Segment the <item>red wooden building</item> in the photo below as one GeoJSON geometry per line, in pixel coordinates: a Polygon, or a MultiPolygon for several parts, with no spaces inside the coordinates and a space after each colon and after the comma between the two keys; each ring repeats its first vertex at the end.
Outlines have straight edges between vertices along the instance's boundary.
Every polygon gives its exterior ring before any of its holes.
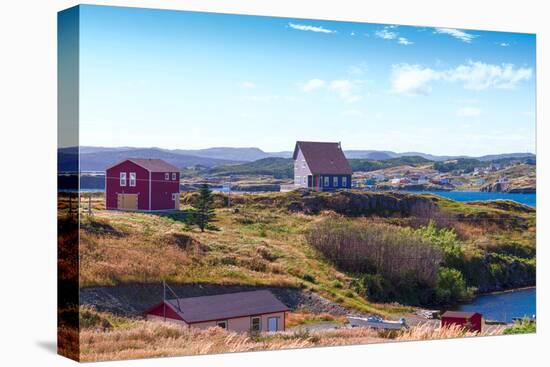
{"type": "Polygon", "coordinates": [[[179,209],[180,175],[178,168],[160,159],[129,158],[107,168],[105,178],[105,205],[107,209],[115,210],[160,211],[179,209]]]}
{"type": "Polygon", "coordinates": [[[482,332],[482,314],[475,312],[446,311],[441,317],[441,327],[448,327],[452,325],[458,325],[464,328],[469,331],[473,331],[482,332]]]}

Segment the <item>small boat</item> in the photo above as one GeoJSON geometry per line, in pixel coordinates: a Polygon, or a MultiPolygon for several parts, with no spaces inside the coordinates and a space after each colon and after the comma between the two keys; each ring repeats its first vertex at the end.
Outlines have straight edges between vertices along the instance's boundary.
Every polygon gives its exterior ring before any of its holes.
{"type": "Polygon", "coordinates": [[[393,330],[399,330],[408,327],[404,318],[402,318],[398,321],[389,320],[385,320],[379,317],[375,316],[364,317],[348,316],[348,321],[352,327],[368,327],[376,329],[393,330]]]}

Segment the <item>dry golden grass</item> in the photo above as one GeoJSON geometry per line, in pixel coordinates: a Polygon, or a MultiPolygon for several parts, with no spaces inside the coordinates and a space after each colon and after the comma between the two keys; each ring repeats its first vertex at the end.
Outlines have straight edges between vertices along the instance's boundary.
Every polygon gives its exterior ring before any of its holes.
{"type": "Polygon", "coordinates": [[[435,329],[425,326],[415,327],[409,330],[395,334],[389,334],[366,328],[345,328],[314,332],[289,332],[251,336],[245,333],[228,332],[219,328],[213,328],[206,330],[187,328],[172,324],[162,322],[134,321],[130,327],[108,331],[103,331],[96,329],[86,329],[80,334],[81,361],[100,361],[172,356],[285,349],[325,346],[351,345],[397,341],[405,341],[462,337],[484,335],[500,335],[501,331],[478,334],[465,332],[459,328],[435,329]]]}
{"type": "Polygon", "coordinates": [[[300,310],[295,312],[290,312],[286,315],[285,320],[285,324],[286,328],[291,328],[296,326],[314,323],[319,322],[331,322],[337,324],[343,324],[347,321],[345,316],[339,316],[326,313],[315,314],[307,311],[300,310]]]}
{"type": "Polygon", "coordinates": [[[489,332],[483,331],[480,333],[467,331],[457,325],[453,325],[449,327],[441,328],[434,328],[427,324],[424,325],[413,327],[399,334],[394,340],[401,341],[428,340],[439,339],[445,339],[462,337],[485,336],[490,336],[501,335],[504,329],[505,328],[495,328],[489,332]]]}
{"type": "Polygon", "coordinates": [[[344,329],[323,333],[283,333],[268,335],[251,336],[244,333],[228,332],[219,328],[212,328],[207,330],[189,329],[167,323],[139,321],[132,328],[109,331],[102,331],[94,329],[89,329],[82,332],[80,338],[82,361],[91,361],[114,360],[171,356],[253,351],[301,348],[317,346],[329,346],[381,342],[385,340],[379,337],[376,332],[366,329],[344,329]]]}

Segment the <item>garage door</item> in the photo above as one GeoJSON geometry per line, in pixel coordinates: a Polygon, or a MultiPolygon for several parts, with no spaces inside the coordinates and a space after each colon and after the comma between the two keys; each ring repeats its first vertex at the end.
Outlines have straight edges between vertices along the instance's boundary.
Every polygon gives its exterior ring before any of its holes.
{"type": "Polygon", "coordinates": [[[117,208],[120,210],[137,210],[138,208],[138,195],[136,194],[118,194],[117,204],[117,208]]]}

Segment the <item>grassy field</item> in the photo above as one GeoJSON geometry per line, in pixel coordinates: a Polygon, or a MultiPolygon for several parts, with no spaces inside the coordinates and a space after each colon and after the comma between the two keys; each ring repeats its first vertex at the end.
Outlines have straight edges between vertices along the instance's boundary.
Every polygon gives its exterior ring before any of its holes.
{"type": "Polygon", "coordinates": [[[408,308],[396,305],[371,303],[358,295],[350,286],[352,278],[336,269],[311,247],[305,243],[303,232],[310,224],[323,219],[325,215],[311,216],[297,213],[292,215],[284,209],[267,210],[237,203],[238,212],[233,208],[221,208],[216,210],[218,230],[202,232],[187,227],[181,216],[107,211],[101,209],[101,200],[97,197],[93,216],[83,215],[81,222],[81,245],[80,250],[81,272],[81,286],[114,285],[122,283],[157,282],[164,279],[172,283],[203,283],[275,286],[309,289],[331,300],[360,311],[387,315],[408,310],[408,308]]]}
{"type": "Polygon", "coordinates": [[[89,324],[80,333],[81,361],[99,361],[189,355],[286,349],[327,346],[351,345],[399,341],[423,340],[477,336],[500,335],[504,329],[497,329],[489,333],[485,332],[479,334],[467,332],[455,327],[440,329],[425,326],[421,326],[398,332],[388,333],[365,328],[344,328],[313,332],[309,332],[302,329],[290,332],[254,335],[230,332],[217,328],[212,328],[207,330],[187,329],[169,323],[122,319],[106,313],[98,313],[88,310],[86,318],[89,324]],[[111,325],[106,329],[105,324],[111,325]],[[95,319],[94,323],[89,321],[95,319]]]}
{"type": "MultiPolygon", "coordinates": [[[[366,204],[356,202],[357,198],[322,193],[302,198],[299,193],[273,193],[250,195],[233,195],[231,208],[225,207],[227,197],[216,195],[216,230],[201,232],[197,229],[188,227],[184,220],[184,213],[159,214],[107,211],[103,209],[102,195],[93,198],[94,215],[82,215],[80,237],[80,286],[116,285],[123,283],[150,283],[164,280],[177,284],[200,283],[291,287],[310,290],[332,301],[354,310],[388,316],[405,312],[411,308],[391,303],[374,303],[358,293],[356,276],[341,271],[305,241],[305,234],[309,228],[328,218],[345,216],[365,226],[371,223],[382,223],[398,227],[419,226],[427,223],[427,219],[439,221],[441,226],[451,228],[458,236],[457,240],[466,256],[477,256],[488,249],[499,254],[512,244],[515,250],[527,251],[527,258],[517,257],[522,261],[534,261],[535,229],[535,216],[534,209],[510,202],[461,203],[431,195],[398,195],[387,193],[369,194],[368,202],[391,201],[398,212],[384,209],[377,215],[376,208],[369,207],[367,216],[360,214],[366,204]],[[403,202],[422,198],[435,203],[437,211],[403,214],[403,202]],[[302,211],[288,210],[295,202],[317,200],[318,212],[306,214],[302,211]]],[[[182,194],[182,209],[186,209],[194,194],[182,194]]]]}
{"type": "MultiPolygon", "coordinates": [[[[231,195],[232,206],[227,208],[227,197],[220,194],[215,195],[216,229],[202,232],[185,224],[185,212],[196,194],[186,193],[181,196],[182,212],[162,214],[105,211],[102,195],[94,194],[92,198],[93,215],[87,215],[87,197],[81,203],[80,242],[80,287],[111,286],[134,283],[157,283],[164,280],[174,284],[205,284],[289,287],[311,291],[354,312],[376,314],[394,319],[415,309],[394,302],[384,303],[374,302],[366,292],[361,275],[347,272],[339,268],[308,243],[306,233],[326,220],[349,221],[358,226],[386,228],[390,231],[425,236],[428,242],[437,243],[460,254],[459,269],[464,270],[465,279],[477,279],[485,270],[488,283],[507,274],[509,264],[534,267],[535,245],[535,209],[506,201],[470,203],[460,203],[430,195],[415,195],[392,193],[327,193],[307,194],[291,192],[249,195],[231,195]],[[433,222],[442,230],[425,227],[433,222]]],[[[386,334],[370,330],[341,328],[329,331],[306,332],[297,330],[298,326],[321,322],[342,326],[346,320],[341,316],[298,309],[289,313],[286,326],[295,330],[279,334],[254,336],[215,329],[202,331],[158,323],[81,308],[80,317],[81,332],[79,337],[72,328],[61,329],[61,338],[68,340],[80,339],[81,359],[87,361],[309,347],[471,336],[461,330],[437,330],[432,327],[415,327],[405,332],[386,334]]],[[[67,200],[60,200],[60,219],[69,207],[67,200]]]]}

